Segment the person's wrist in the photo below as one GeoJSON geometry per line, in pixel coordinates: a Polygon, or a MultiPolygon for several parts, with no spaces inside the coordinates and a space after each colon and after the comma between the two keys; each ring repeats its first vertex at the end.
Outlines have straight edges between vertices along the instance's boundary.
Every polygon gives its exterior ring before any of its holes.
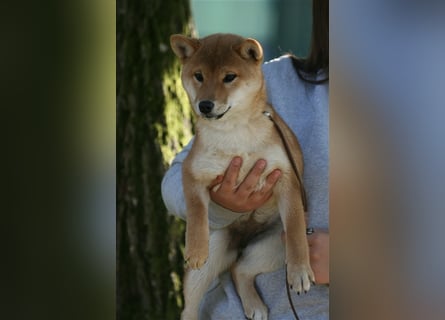
{"type": "Polygon", "coordinates": [[[220,205],[213,201],[210,201],[209,206],[209,224],[210,228],[215,229],[220,229],[225,227],[231,224],[236,220],[240,218],[241,216],[250,214],[252,212],[243,212],[241,213],[235,212],[220,205]]]}

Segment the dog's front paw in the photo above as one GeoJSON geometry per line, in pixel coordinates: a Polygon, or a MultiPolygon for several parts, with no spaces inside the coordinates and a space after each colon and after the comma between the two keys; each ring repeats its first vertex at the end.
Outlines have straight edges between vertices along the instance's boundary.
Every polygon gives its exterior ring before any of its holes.
{"type": "Polygon", "coordinates": [[[188,266],[193,269],[200,269],[206,262],[209,254],[208,250],[208,246],[203,246],[190,248],[186,246],[185,255],[185,259],[188,266]]]}
{"type": "Polygon", "coordinates": [[[309,264],[305,264],[299,265],[287,264],[287,280],[290,288],[297,292],[298,295],[303,292],[306,293],[310,290],[311,283],[315,283],[315,278],[312,270],[309,264]]]}

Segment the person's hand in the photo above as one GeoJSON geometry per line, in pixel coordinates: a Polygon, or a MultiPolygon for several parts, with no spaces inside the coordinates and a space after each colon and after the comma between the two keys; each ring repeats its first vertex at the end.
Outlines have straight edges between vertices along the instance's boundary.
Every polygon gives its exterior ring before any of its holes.
{"type": "Polygon", "coordinates": [[[310,255],[310,263],[315,276],[316,284],[329,284],[329,232],[326,230],[317,229],[311,234],[307,235],[309,245],[310,255]]]}
{"type": "Polygon", "coordinates": [[[213,181],[209,187],[210,196],[211,200],[221,206],[234,212],[242,213],[252,211],[260,207],[269,200],[273,193],[273,188],[281,175],[281,171],[277,169],[272,171],[266,178],[265,185],[259,190],[255,192],[255,188],[260,178],[266,167],[266,161],[262,159],[258,160],[243,181],[237,186],[237,181],[242,163],[242,157],[234,157],[226,171],[224,176],[219,176],[213,181]],[[221,185],[214,191],[216,185],[221,185]]]}

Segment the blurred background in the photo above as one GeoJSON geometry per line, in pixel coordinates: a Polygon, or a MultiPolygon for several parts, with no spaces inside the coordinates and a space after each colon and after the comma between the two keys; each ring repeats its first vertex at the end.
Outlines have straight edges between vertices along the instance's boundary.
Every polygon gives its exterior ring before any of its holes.
{"type": "Polygon", "coordinates": [[[307,55],[310,43],[312,17],[311,12],[312,0],[255,0],[245,1],[217,0],[191,0],[192,15],[198,35],[202,37],[218,32],[239,34],[245,37],[251,37],[260,41],[264,48],[266,61],[286,53],[292,53],[298,56],[303,57],[307,55]]]}

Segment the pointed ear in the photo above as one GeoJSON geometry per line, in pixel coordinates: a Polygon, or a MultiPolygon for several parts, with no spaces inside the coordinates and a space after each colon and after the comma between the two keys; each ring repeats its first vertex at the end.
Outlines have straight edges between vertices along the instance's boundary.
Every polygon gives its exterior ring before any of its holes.
{"type": "Polygon", "coordinates": [[[247,59],[247,60],[252,59],[256,62],[261,63],[263,59],[263,51],[261,46],[259,42],[254,39],[250,38],[248,38],[242,43],[236,47],[234,49],[240,54],[242,58],[247,59]]]}
{"type": "Polygon", "coordinates": [[[181,60],[182,61],[192,56],[200,46],[199,40],[191,38],[178,34],[173,34],[175,35],[171,35],[170,40],[171,47],[174,52],[181,60]]]}

